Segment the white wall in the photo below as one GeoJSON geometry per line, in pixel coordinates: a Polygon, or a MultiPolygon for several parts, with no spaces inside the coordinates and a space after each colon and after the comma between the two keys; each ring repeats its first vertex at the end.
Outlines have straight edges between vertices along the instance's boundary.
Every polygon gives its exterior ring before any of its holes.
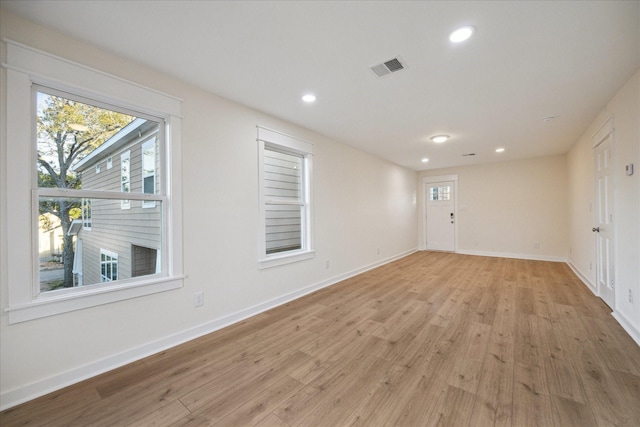
{"type": "Polygon", "coordinates": [[[572,249],[569,261],[591,288],[595,290],[595,269],[596,263],[595,238],[591,230],[594,225],[594,215],[592,207],[595,203],[594,193],[595,183],[593,146],[593,135],[609,118],[613,116],[614,138],[614,202],[615,267],[616,293],[614,315],[631,336],[640,344],[640,69],[621,89],[587,129],[568,154],[570,205],[570,245],[572,249]],[[635,167],[634,175],[626,177],[623,166],[632,162],[635,167]],[[633,303],[629,302],[629,290],[633,296],[633,303]]]}
{"type": "Polygon", "coordinates": [[[420,247],[425,248],[424,215],[423,209],[424,194],[423,177],[458,174],[458,252],[484,255],[549,260],[565,260],[568,249],[568,218],[566,157],[561,155],[516,161],[424,171],[418,174],[418,194],[420,247]],[[533,245],[538,242],[538,249],[533,245]]]}
{"type": "MultiPolygon", "coordinates": [[[[183,99],[182,137],[184,226],[184,269],[187,276],[182,289],[11,325],[4,311],[0,312],[0,406],[4,408],[207,332],[363,270],[409,253],[417,248],[416,173],[357,150],[305,129],[218,97],[162,74],[21,19],[3,10],[0,16],[0,36],[16,41],[162,91],[183,99]],[[258,271],[258,193],[256,124],[276,129],[314,143],[315,238],[316,256],[313,260],[258,271]],[[199,308],[193,308],[193,292],[204,289],[205,305],[199,308]],[[324,268],[328,259],[331,268],[324,268]]],[[[7,306],[6,252],[11,249],[5,235],[13,216],[29,216],[30,212],[8,212],[6,190],[12,179],[0,173],[0,306],[7,306]]],[[[2,78],[2,122],[6,121],[6,75],[3,69],[2,78]]],[[[0,153],[4,163],[6,138],[2,131],[0,153]]]]}

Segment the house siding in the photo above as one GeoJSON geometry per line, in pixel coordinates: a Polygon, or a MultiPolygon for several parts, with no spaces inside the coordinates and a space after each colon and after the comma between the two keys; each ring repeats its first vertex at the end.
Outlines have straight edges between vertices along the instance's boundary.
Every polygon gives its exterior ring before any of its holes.
{"type": "MultiPolygon", "coordinates": [[[[101,279],[100,260],[101,249],[116,253],[118,257],[118,279],[131,278],[133,269],[132,260],[133,245],[160,250],[162,223],[160,202],[156,202],[156,206],[143,208],[141,200],[130,200],[130,209],[121,209],[121,200],[99,199],[92,199],[92,223],[91,230],[83,229],[79,236],[83,242],[83,281],[85,285],[99,283],[101,279]]],[[[157,125],[153,130],[142,135],[116,151],[101,156],[93,162],[86,164],[81,172],[83,189],[94,190],[120,191],[121,175],[121,154],[130,151],[130,188],[132,193],[143,193],[142,164],[142,145],[149,140],[155,139],[156,164],[155,175],[156,194],[160,190],[159,173],[160,169],[158,133],[157,125]],[[106,169],[106,161],[108,157],[112,157],[112,168],[106,169]],[[96,163],[100,163],[100,172],[96,173],[96,163]]]]}

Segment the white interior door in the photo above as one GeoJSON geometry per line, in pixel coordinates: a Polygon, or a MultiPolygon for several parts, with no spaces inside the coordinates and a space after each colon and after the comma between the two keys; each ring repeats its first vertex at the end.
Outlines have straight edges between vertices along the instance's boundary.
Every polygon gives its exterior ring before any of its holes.
{"type": "Polygon", "coordinates": [[[426,187],[426,192],[425,196],[426,204],[426,250],[455,251],[455,188],[454,181],[428,183],[426,187]]]}
{"type": "Polygon", "coordinates": [[[613,221],[614,221],[613,206],[612,155],[612,136],[610,132],[595,149],[596,173],[596,225],[592,230],[596,236],[596,252],[597,260],[596,265],[597,287],[599,296],[613,309],[615,303],[614,280],[613,221]]]}

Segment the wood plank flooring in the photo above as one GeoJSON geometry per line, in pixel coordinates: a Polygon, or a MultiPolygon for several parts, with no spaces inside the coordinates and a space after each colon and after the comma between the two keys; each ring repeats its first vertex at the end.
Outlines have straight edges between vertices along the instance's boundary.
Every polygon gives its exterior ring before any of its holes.
{"type": "Polygon", "coordinates": [[[591,294],[565,264],[430,252],[419,252],[201,338],[0,413],[1,425],[66,426],[381,426],[640,426],[640,349],[613,319],[607,306],[591,294]]]}

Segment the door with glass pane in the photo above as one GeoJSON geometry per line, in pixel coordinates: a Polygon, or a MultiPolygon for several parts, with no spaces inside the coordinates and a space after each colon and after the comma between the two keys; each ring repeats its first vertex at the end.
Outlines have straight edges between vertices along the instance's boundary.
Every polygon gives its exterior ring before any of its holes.
{"type": "Polygon", "coordinates": [[[455,188],[454,181],[429,183],[426,187],[426,250],[455,251],[455,188]]]}

